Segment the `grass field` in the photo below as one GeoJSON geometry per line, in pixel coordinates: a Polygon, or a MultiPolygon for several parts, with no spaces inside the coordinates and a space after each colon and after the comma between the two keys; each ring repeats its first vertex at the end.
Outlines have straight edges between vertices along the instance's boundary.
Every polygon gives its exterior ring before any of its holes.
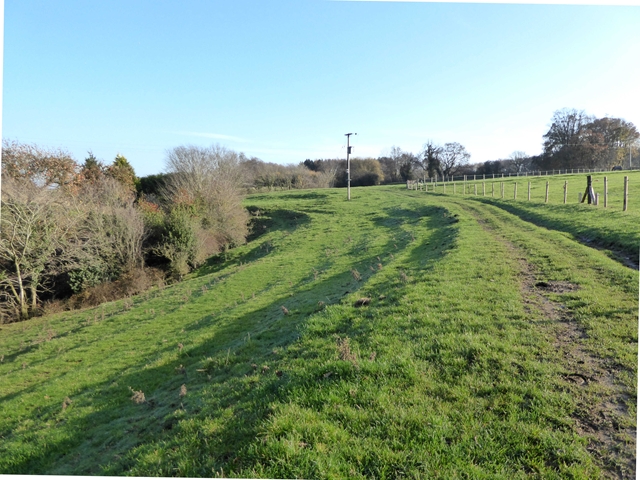
{"type": "Polygon", "coordinates": [[[348,203],[345,190],[296,191],[252,196],[245,201],[254,219],[254,234],[248,244],[219,256],[182,283],[117,303],[0,326],[0,473],[296,478],[633,478],[635,469],[638,315],[638,271],[624,264],[640,243],[639,204],[624,213],[581,205],[538,204],[469,195],[410,191],[400,187],[355,188],[348,203]]]}

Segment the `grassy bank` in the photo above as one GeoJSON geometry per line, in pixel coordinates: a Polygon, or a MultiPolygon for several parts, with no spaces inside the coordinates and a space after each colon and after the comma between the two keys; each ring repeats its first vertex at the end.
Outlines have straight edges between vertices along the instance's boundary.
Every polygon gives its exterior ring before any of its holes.
{"type": "Polygon", "coordinates": [[[250,242],[215,259],[181,284],[96,308],[46,317],[0,327],[0,472],[7,473],[338,478],[376,477],[490,478],[593,478],[630,471],[631,431],[635,426],[638,274],[600,252],[576,242],[561,232],[549,232],[508,209],[468,199],[389,187],[354,189],[351,203],[343,190],[300,191],[250,196],[246,202],[254,216],[255,232],[250,242]],[[591,433],[580,427],[605,399],[616,407],[606,411],[619,427],[617,433],[602,427],[591,433]],[[566,353],[578,344],[584,367],[568,363],[566,353]],[[571,343],[562,340],[569,327],[585,334],[571,343]],[[566,291],[546,289],[542,285],[571,285],[566,291]],[[582,383],[571,380],[576,373],[590,380],[582,383]]]}

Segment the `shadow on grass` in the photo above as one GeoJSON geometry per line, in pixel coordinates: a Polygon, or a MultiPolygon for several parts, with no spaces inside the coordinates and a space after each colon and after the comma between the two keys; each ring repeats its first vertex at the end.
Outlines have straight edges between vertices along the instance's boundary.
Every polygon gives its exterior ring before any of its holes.
{"type": "MultiPolygon", "coordinates": [[[[158,367],[147,368],[147,358],[129,366],[126,373],[94,385],[87,385],[74,398],[74,404],[61,412],[59,407],[41,408],[38,417],[55,419],[55,428],[67,432],[40,443],[30,454],[14,460],[5,473],[109,474],[114,475],[129,473],[153,476],[214,476],[220,471],[232,474],[263,460],[255,454],[265,423],[272,414],[274,402],[286,403],[295,389],[312,388],[322,379],[316,369],[287,372],[282,354],[304,334],[309,318],[323,308],[317,304],[319,298],[328,298],[330,303],[339,303],[344,295],[344,282],[364,291],[368,282],[377,272],[363,268],[361,281],[355,281],[347,270],[322,280],[305,279],[295,286],[296,295],[292,298],[280,297],[266,306],[239,316],[202,317],[189,328],[209,336],[199,344],[182,352],[176,359],[158,367]],[[145,392],[146,402],[135,405],[128,387],[145,392]],[[74,415],[74,408],[91,405],[92,414],[74,415]],[[287,316],[283,313],[282,304],[294,301],[287,316]],[[181,385],[186,385],[187,395],[180,396],[181,385]],[[162,452],[158,462],[154,460],[157,451],[162,452]]],[[[455,244],[457,232],[454,222],[444,208],[426,206],[415,210],[394,208],[385,212],[389,218],[379,218],[380,226],[396,231],[397,219],[402,226],[425,220],[424,227],[429,232],[428,241],[418,242],[407,232],[399,232],[384,248],[390,252],[411,250],[402,258],[401,265],[417,273],[444,259],[443,252],[455,244]]],[[[374,287],[379,291],[394,291],[389,299],[400,298],[406,286],[397,276],[389,275],[374,287]]],[[[361,325],[357,329],[346,319],[335,327],[355,338],[366,333],[361,325]]],[[[363,266],[378,262],[372,255],[357,264],[363,266]]],[[[175,349],[175,345],[156,351],[155,357],[175,349]]],[[[326,337],[326,330],[307,334],[326,337]]]]}

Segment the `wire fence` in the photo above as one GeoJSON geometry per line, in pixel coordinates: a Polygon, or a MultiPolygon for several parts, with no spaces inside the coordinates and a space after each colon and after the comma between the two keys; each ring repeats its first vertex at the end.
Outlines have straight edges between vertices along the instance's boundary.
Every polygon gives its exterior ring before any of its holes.
{"type": "Polygon", "coordinates": [[[570,177],[566,179],[556,178],[507,178],[504,182],[502,177],[486,179],[468,179],[463,177],[462,180],[432,181],[410,180],[405,183],[408,189],[434,193],[454,195],[465,195],[503,199],[560,204],[569,204],[584,203],[609,209],[627,211],[629,207],[630,191],[629,175],[582,175],[578,177],[570,177]]]}

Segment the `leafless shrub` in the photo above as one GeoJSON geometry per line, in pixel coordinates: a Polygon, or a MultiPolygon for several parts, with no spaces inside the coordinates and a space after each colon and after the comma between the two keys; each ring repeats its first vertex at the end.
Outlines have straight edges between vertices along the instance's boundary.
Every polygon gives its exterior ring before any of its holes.
{"type": "Polygon", "coordinates": [[[140,390],[141,391],[136,391],[129,387],[129,389],[133,394],[131,398],[132,401],[137,404],[142,404],[146,402],[145,396],[143,392],[140,390]]]}
{"type": "Polygon", "coordinates": [[[248,233],[249,214],[242,205],[241,185],[243,173],[239,165],[240,155],[219,145],[212,145],[211,147],[183,146],[177,147],[167,153],[166,166],[171,175],[163,193],[164,198],[175,202],[197,205],[202,211],[205,229],[213,233],[209,241],[217,240],[220,244],[243,244],[248,233]]]}

